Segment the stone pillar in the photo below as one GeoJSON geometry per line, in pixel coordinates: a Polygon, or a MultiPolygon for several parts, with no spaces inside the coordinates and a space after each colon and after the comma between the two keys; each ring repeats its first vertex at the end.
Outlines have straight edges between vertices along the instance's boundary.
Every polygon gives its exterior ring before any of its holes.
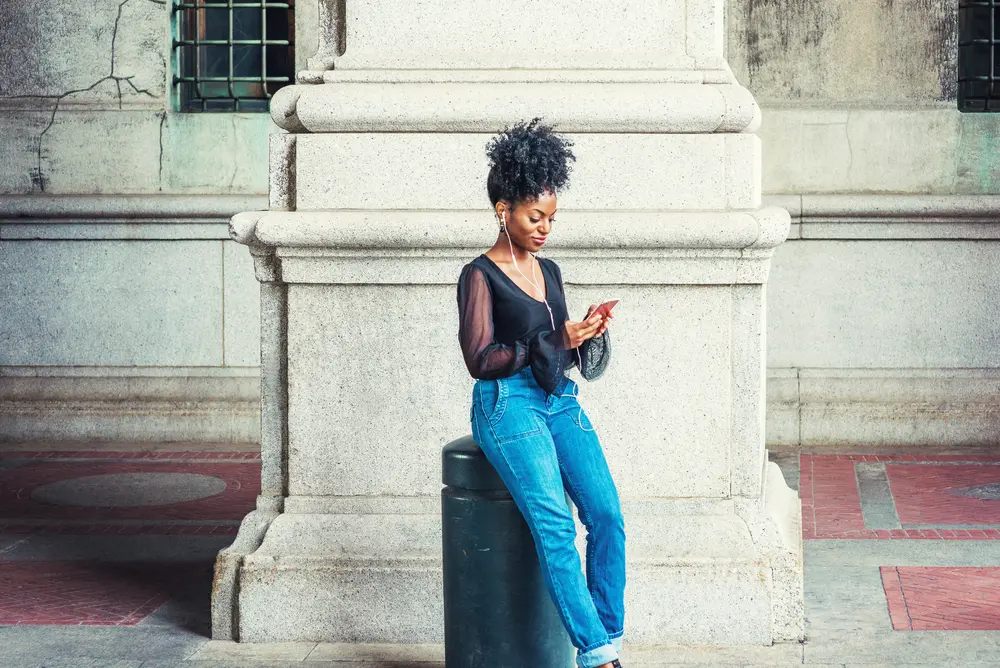
{"type": "Polygon", "coordinates": [[[628,538],[627,643],[759,644],[798,640],[803,634],[801,537],[799,501],[767,458],[764,444],[765,290],[771,254],[787,235],[789,219],[784,209],[760,208],[759,110],[750,93],[735,81],[722,55],[722,0],[532,1],[468,0],[457,13],[453,3],[321,0],[319,52],[298,81],[275,95],[271,117],[286,131],[272,142],[271,211],[238,214],[231,233],[257,255],[262,291],[264,498],[217,565],[214,635],[252,642],[302,640],[438,644],[442,639],[439,500],[441,446],[468,431],[471,384],[457,344],[456,282],[462,265],[494,242],[496,232],[485,188],[487,140],[506,125],[540,115],[573,140],[577,157],[569,190],[559,197],[559,224],[544,253],[561,263],[572,314],[605,297],[621,296],[611,365],[602,380],[581,387],[622,496],[628,538]]]}

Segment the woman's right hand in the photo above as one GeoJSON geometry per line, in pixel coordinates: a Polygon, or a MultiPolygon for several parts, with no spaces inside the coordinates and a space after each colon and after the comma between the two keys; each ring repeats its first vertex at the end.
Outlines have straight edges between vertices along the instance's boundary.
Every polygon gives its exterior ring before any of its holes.
{"type": "Polygon", "coordinates": [[[580,322],[568,321],[565,322],[563,337],[564,341],[568,348],[574,349],[581,345],[584,341],[594,337],[601,328],[603,319],[599,313],[594,313],[588,318],[580,322]]]}

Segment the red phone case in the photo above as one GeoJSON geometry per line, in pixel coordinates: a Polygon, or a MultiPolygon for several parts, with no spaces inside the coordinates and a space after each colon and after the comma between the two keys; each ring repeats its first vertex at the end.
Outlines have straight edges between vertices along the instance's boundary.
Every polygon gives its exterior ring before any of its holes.
{"type": "Polygon", "coordinates": [[[601,304],[595,309],[595,313],[601,313],[602,317],[606,317],[610,314],[612,309],[618,304],[620,300],[616,299],[607,301],[601,304]]]}

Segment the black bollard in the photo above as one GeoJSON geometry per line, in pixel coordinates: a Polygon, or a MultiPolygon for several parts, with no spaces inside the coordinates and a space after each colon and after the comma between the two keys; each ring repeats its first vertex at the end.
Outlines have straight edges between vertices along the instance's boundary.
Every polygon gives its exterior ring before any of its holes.
{"type": "Polygon", "coordinates": [[[472,437],[465,437],[447,444],[443,450],[442,532],[443,544],[444,625],[446,668],[572,668],[576,654],[544,583],[534,542],[528,526],[501,479],[472,437]]]}

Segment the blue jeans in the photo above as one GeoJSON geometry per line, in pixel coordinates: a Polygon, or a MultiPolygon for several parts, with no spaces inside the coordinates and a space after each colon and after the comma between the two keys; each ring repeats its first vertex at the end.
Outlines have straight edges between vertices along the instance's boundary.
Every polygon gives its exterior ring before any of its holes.
{"type": "Polygon", "coordinates": [[[618,658],[624,631],[625,533],[618,495],[598,438],[575,396],[580,387],[566,376],[550,397],[536,382],[529,367],[511,376],[494,380],[477,380],[473,389],[473,399],[470,414],[473,436],[504,482],[532,532],[548,591],[578,652],[577,663],[580,668],[594,668],[618,658]],[[576,529],[566,496],[568,492],[586,529],[586,578],[575,545],[576,529]]]}

